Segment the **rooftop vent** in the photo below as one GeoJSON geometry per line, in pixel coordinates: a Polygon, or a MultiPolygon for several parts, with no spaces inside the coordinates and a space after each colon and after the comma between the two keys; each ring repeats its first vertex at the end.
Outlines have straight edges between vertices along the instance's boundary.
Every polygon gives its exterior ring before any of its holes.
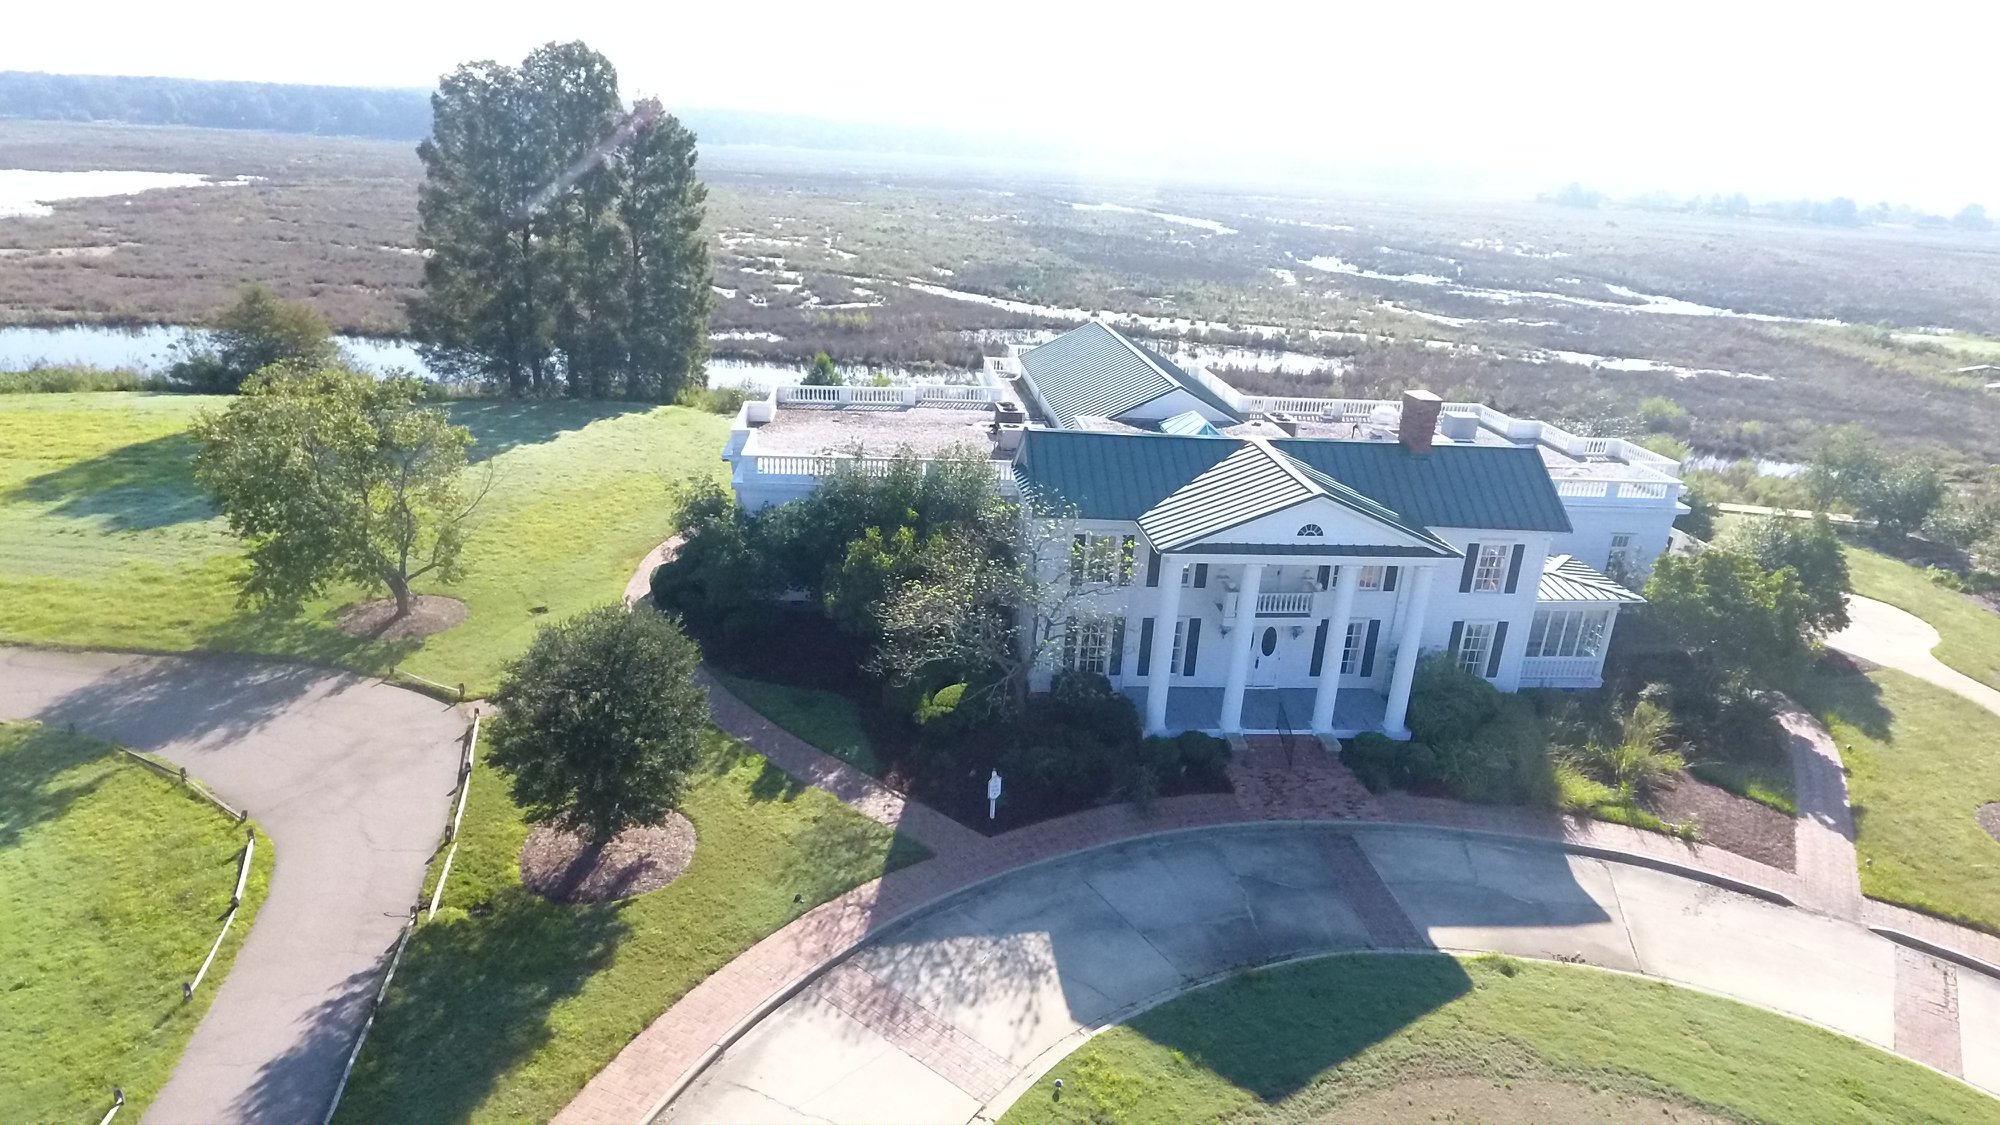
{"type": "Polygon", "coordinates": [[[1265,419],[1280,430],[1288,437],[1298,437],[1299,422],[1293,415],[1282,412],[1272,412],[1265,415],[1265,419]]]}
{"type": "Polygon", "coordinates": [[[1468,414],[1446,414],[1441,417],[1439,426],[1445,437],[1454,442],[1470,443],[1476,440],[1479,423],[1475,416],[1468,414]]]}
{"type": "Polygon", "coordinates": [[[1004,401],[999,404],[995,414],[995,422],[1000,425],[1017,424],[1024,424],[1027,419],[1026,413],[1018,403],[1011,401],[1004,401]]]}

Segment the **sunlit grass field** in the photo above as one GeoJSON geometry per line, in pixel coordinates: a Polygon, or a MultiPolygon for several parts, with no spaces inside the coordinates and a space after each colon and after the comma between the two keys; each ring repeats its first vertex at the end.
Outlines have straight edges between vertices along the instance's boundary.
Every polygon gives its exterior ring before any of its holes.
{"type": "Polygon", "coordinates": [[[0,400],[0,642],[161,651],[218,650],[264,653],[382,673],[392,667],[478,695],[493,689],[504,661],[524,650],[535,627],[619,597],[633,568],[669,531],[664,485],[671,478],[724,471],[719,457],[727,420],[682,408],[583,402],[468,401],[450,405],[454,418],[474,431],[475,477],[491,469],[494,483],[468,540],[465,579],[452,587],[418,583],[422,589],[463,599],[472,611],[466,622],[419,645],[365,643],[342,634],[331,622],[340,607],[378,594],[346,589],[292,616],[248,610],[236,600],[241,556],[223,521],[211,510],[192,481],[186,426],[197,411],[224,408],[226,398],[135,393],[12,395],[0,400]]]}
{"type": "Polygon", "coordinates": [[[0,1122],[95,1121],[110,1107],[112,1086],[122,1086],[128,1100],[123,1113],[136,1122],[164,1083],[228,971],[264,897],[274,856],[260,835],[243,906],[202,988],[189,1004],[182,1001],[181,984],[193,976],[216,939],[236,881],[244,839],[242,828],[218,810],[105,744],[30,723],[0,724],[0,984],[0,1122]]]}

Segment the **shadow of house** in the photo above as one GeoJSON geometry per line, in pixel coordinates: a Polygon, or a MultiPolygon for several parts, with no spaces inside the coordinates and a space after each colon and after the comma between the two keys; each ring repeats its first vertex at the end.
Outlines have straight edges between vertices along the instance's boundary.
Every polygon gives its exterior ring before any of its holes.
{"type": "Polygon", "coordinates": [[[53,513],[64,518],[94,521],[110,531],[146,530],[211,519],[217,512],[195,484],[191,471],[195,445],[187,433],[178,433],[118,448],[21,482],[7,493],[7,500],[51,504],[53,513]]]}

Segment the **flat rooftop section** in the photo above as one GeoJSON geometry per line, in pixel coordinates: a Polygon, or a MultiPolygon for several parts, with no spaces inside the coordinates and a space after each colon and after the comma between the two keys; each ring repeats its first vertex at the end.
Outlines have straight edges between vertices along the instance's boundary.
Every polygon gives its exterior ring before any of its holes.
{"type": "MultiPolygon", "coordinates": [[[[1636,466],[1612,456],[1576,456],[1538,440],[1511,439],[1482,424],[1476,428],[1470,438],[1449,438],[1442,425],[1434,432],[1434,446],[1467,445],[1494,447],[1535,447],[1554,480],[1631,480],[1635,475],[1636,466]]],[[[1367,422],[1334,421],[1308,416],[1296,417],[1297,439],[1391,442],[1398,440],[1395,429],[1367,422]]],[[[1261,418],[1220,429],[1224,436],[1280,440],[1289,436],[1277,424],[1261,418]]],[[[1659,481],[1674,479],[1659,474],[1659,481]]]]}
{"type": "Polygon", "coordinates": [[[850,454],[884,457],[906,451],[918,457],[935,457],[957,446],[974,445],[990,455],[994,445],[990,430],[996,412],[985,406],[878,406],[854,405],[822,406],[786,404],[777,409],[770,421],[754,425],[745,452],[754,455],[799,456],[850,454]]]}

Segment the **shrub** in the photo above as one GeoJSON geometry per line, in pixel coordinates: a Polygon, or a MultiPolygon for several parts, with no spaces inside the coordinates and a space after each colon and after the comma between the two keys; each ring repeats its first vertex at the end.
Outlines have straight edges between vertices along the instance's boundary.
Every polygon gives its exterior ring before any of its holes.
{"type": "Polygon", "coordinates": [[[1491,719],[1500,706],[1501,693],[1488,682],[1465,671],[1448,654],[1438,653],[1420,659],[1415,672],[1407,721],[1414,739],[1435,746],[1465,739],[1491,719]]]}
{"type": "Polygon", "coordinates": [[[1030,719],[1014,744],[1000,751],[996,766],[1009,789],[1034,805],[1078,806],[1108,795],[1119,778],[1121,762],[1112,748],[1085,731],[1050,719],[1045,709],[1030,719]]]}
{"type": "Polygon", "coordinates": [[[1653,433],[1680,435],[1687,433],[1690,427],[1688,412],[1676,402],[1663,396],[1651,396],[1638,403],[1637,413],[1642,424],[1653,433]]]}
{"type": "Polygon", "coordinates": [[[1344,744],[1340,752],[1340,760],[1371,792],[1381,793],[1398,784],[1410,785],[1410,780],[1404,772],[1403,749],[1407,744],[1400,744],[1378,732],[1364,732],[1344,744]]]}
{"type": "Polygon", "coordinates": [[[1049,695],[1050,717],[1056,721],[1086,733],[1112,747],[1128,747],[1138,743],[1142,728],[1136,708],[1130,698],[1115,690],[1103,674],[1066,670],[1055,674],[1049,695]]]}
{"type": "Polygon", "coordinates": [[[1557,802],[1558,792],[1547,734],[1530,702],[1515,696],[1501,696],[1490,718],[1468,735],[1431,746],[1436,759],[1433,769],[1438,784],[1449,794],[1462,800],[1496,803],[1515,803],[1552,808],[1557,802]]]}
{"type": "Polygon", "coordinates": [[[0,372],[0,394],[21,393],[63,393],[148,390],[164,389],[166,384],[157,378],[144,376],[132,370],[68,366],[43,366],[15,372],[0,372]]]}
{"type": "Polygon", "coordinates": [[[961,741],[980,720],[979,709],[964,701],[968,685],[962,681],[945,686],[925,697],[916,709],[913,717],[919,729],[919,738],[929,746],[940,747],[961,741]]]}
{"type": "MultiPolygon", "coordinates": [[[[1143,740],[1137,758],[1136,773],[1147,776],[1141,780],[1151,783],[1148,792],[1215,792],[1229,790],[1228,767],[1230,752],[1228,742],[1191,730],[1170,738],[1154,737],[1143,740]]],[[[1134,785],[1135,791],[1146,786],[1134,785]]]]}
{"type": "Polygon", "coordinates": [[[676,404],[681,406],[721,415],[733,415],[739,411],[749,394],[744,386],[710,387],[699,387],[690,385],[682,388],[676,397],[676,404]]]}

